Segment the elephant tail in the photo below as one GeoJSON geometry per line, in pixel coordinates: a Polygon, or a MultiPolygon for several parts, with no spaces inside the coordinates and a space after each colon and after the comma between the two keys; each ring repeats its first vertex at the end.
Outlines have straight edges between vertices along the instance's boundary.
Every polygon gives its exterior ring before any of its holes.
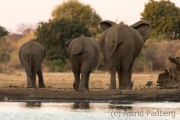
{"type": "Polygon", "coordinates": [[[63,44],[63,45],[68,52],[69,53],[73,55],[75,55],[80,54],[84,52],[84,50],[79,51],[81,52],[78,51],[77,53],[73,53],[68,49],[66,45],[63,44]]]}
{"type": "MultiPolygon", "coordinates": [[[[115,43],[115,44],[113,48],[113,49],[110,54],[107,58],[105,61],[104,59],[104,61],[98,68],[98,69],[102,68],[104,64],[105,64],[115,51],[118,46],[124,43],[122,42],[118,43],[115,43]]],[[[117,59],[117,56],[116,57],[117,59]]]]}
{"type": "Polygon", "coordinates": [[[31,78],[32,76],[32,70],[31,72],[32,68],[31,69],[32,65],[32,62],[31,64],[32,56],[30,53],[29,58],[29,62],[30,70],[29,68],[31,78]]]}

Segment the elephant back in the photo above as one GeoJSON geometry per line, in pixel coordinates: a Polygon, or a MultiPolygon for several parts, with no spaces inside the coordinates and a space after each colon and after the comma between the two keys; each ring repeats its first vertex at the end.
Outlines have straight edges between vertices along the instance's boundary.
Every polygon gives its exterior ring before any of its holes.
{"type": "Polygon", "coordinates": [[[34,41],[35,40],[31,40],[23,44],[20,48],[20,52],[21,52],[27,55],[31,55],[29,54],[33,55],[37,53],[39,56],[40,54],[39,53],[41,53],[41,55],[43,55],[44,58],[45,54],[45,50],[44,46],[39,43],[34,41]]]}
{"type": "Polygon", "coordinates": [[[68,49],[71,53],[76,54],[80,54],[84,52],[84,49],[82,44],[83,44],[81,39],[77,38],[73,40],[72,40],[68,47],[68,49]]]}

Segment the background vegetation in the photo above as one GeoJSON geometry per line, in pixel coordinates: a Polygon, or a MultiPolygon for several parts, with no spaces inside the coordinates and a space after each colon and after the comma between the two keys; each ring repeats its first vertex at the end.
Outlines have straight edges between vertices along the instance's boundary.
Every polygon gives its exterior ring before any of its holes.
{"type": "MultiPolygon", "coordinates": [[[[83,4],[77,0],[69,0],[65,2],[56,6],[52,12],[52,18],[47,22],[39,22],[38,26],[35,28],[31,25],[23,24],[19,25],[18,28],[19,33],[10,33],[2,26],[0,26],[0,72],[12,72],[13,70],[22,69],[22,67],[19,61],[18,54],[19,47],[24,43],[28,41],[33,38],[45,46],[46,50],[46,56],[43,62],[43,71],[60,72],[70,70],[70,64],[68,59],[62,54],[63,52],[62,44],[64,44],[67,40],[76,38],[83,34],[83,35],[87,36],[92,37],[97,40],[101,33],[99,23],[102,19],[90,5],[83,4]]],[[[136,60],[133,69],[134,72],[144,72],[148,73],[152,71],[156,71],[161,70],[168,69],[172,67],[168,59],[169,56],[180,56],[180,43],[179,39],[180,31],[180,8],[176,7],[174,3],[169,0],[163,0],[157,1],[153,0],[149,0],[141,14],[141,19],[148,21],[151,25],[153,29],[152,33],[149,38],[146,42],[143,48],[141,53],[136,60]]],[[[108,70],[106,65],[100,70],[108,70]]],[[[99,62],[103,61],[103,58],[101,54],[99,62]]]]}
{"type": "Polygon", "coordinates": [[[143,12],[141,14],[141,19],[148,21],[151,25],[153,29],[152,33],[150,37],[153,38],[158,39],[156,40],[168,39],[172,38],[172,34],[174,30],[175,34],[179,33],[180,27],[180,8],[175,6],[176,5],[169,0],[163,0],[157,1],[153,0],[149,0],[148,3],[145,4],[145,8],[143,12]]]}

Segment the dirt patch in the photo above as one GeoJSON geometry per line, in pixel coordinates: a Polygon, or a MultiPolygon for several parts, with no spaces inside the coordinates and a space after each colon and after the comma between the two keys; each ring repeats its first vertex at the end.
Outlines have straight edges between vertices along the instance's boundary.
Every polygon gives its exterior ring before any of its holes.
{"type": "MultiPolygon", "coordinates": [[[[132,79],[134,85],[132,90],[108,90],[110,74],[107,72],[96,71],[91,74],[90,79],[89,88],[90,86],[90,91],[88,92],[77,92],[73,90],[72,84],[74,80],[74,78],[72,72],[60,73],[43,73],[46,87],[44,88],[26,88],[26,74],[23,72],[16,72],[12,74],[0,74],[0,101],[13,101],[34,100],[38,100],[42,101],[49,100],[55,100],[59,101],[64,100],[107,100],[130,101],[170,101],[179,102],[180,100],[180,90],[176,89],[159,89],[156,82],[158,77],[159,72],[148,74],[133,74],[132,79]],[[149,87],[145,85],[148,81],[152,81],[153,85],[149,87]]],[[[118,78],[117,80],[117,86],[118,84],[118,78]]]]}

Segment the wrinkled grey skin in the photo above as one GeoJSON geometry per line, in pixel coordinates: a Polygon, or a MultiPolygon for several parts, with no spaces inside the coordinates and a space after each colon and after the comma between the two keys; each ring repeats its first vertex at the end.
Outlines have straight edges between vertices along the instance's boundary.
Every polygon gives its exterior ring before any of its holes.
{"type": "Polygon", "coordinates": [[[74,82],[73,86],[76,91],[89,91],[89,79],[91,71],[95,68],[98,62],[99,56],[99,49],[98,45],[96,41],[88,37],[81,36],[81,37],[76,38],[72,40],[67,41],[65,44],[67,46],[68,46],[69,57],[71,64],[72,69],[74,76],[74,82]],[[80,73],[81,75],[81,81],[80,78],[80,73]]]}
{"type": "Polygon", "coordinates": [[[35,40],[31,40],[27,42],[22,45],[19,50],[19,57],[20,61],[26,72],[27,78],[27,87],[30,88],[35,88],[36,86],[36,74],[38,75],[39,81],[39,85],[37,85],[41,88],[45,87],[44,81],[43,79],[41,63],[42,63],[43,59],[45,56],[45,50],[44,46],[39,43],[34,41],[35,40]]]}
{"type": "Polygon", "coordinates": [[[139,21],[136,23],[130,26],[127,25],[122,22],[118,24],[115,23],[107,20],[108,21],[102,21],[100,24],[101,28],[104,32],[101,35],[99,40],[99,44],[103,55],[106,59],[106,60],[100,67],[105,63],[107,62],[109,67],[111,76],[109,89],[116,89],[116,70],[118,74],[119,84],[119,89],[132,89],[132,84],[131,79],[132,73],[132,69],[135,58],[139,55],[144,44],[150,34],[152,30],[151,26],[147,22],[143,21],[139,21]]]}

